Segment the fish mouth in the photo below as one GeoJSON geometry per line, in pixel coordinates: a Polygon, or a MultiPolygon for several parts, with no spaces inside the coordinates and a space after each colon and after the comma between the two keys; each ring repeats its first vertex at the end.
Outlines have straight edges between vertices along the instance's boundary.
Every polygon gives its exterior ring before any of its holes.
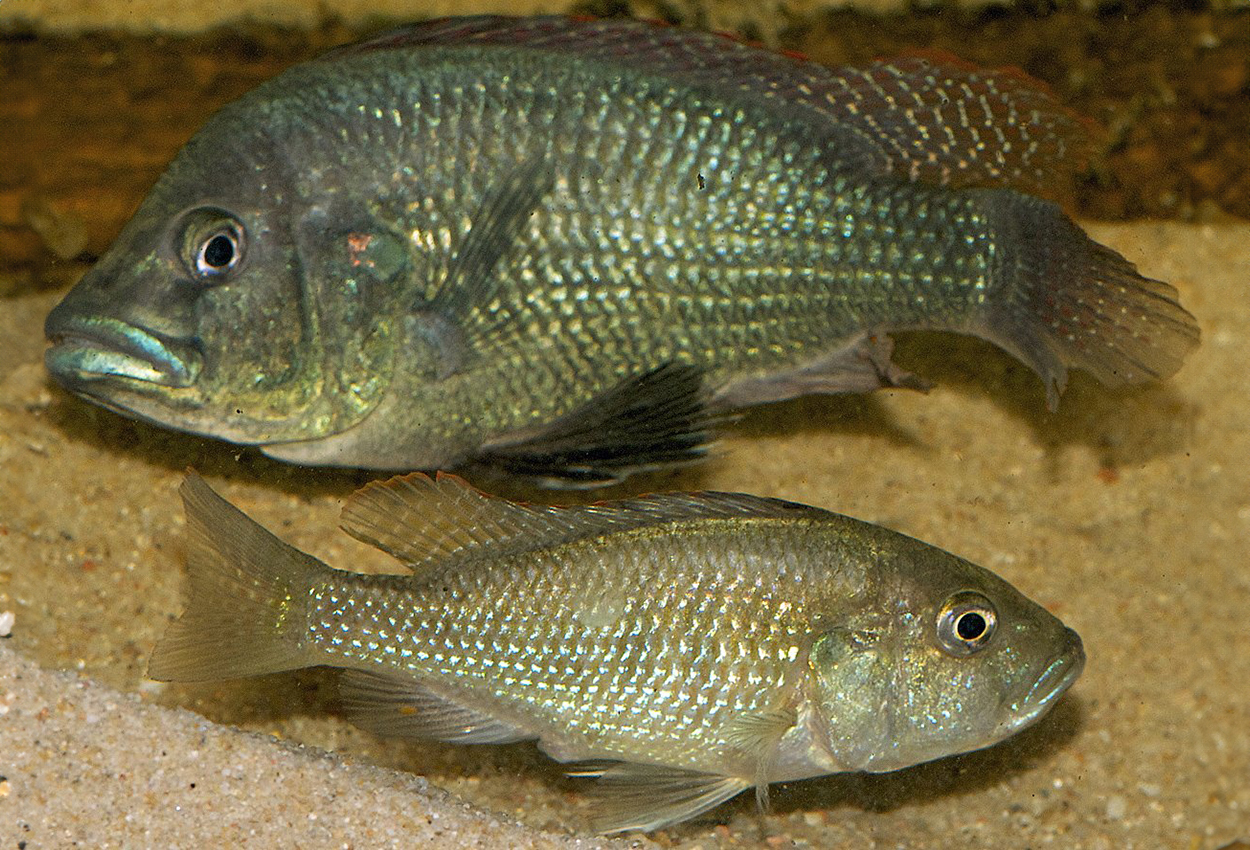
{"type": "Polygon", "coordinates": [[[1062,650],[1041,673],[1018,704],[1019,710],[1005,728],[1007,734],[1028,726],[1046,713],[1079,676],[1084,668],[1085,656],[1082,642],[1078,634],[1070,628],[1065,628],[1065,642],[1062,650]]]}
{"type": "Polygon", "coordinates": [[[109,317],[71,318],[62,321],[50,315],[45,332],[52,345],[45,355],[45,365],[56,378],[76,390],[98,381],[121,379],[166,387],[183,388],[191,386],[198,376],[202,361],[200,354],[190,343],[167,339],[145,329],[118,319],[109,317]]]}

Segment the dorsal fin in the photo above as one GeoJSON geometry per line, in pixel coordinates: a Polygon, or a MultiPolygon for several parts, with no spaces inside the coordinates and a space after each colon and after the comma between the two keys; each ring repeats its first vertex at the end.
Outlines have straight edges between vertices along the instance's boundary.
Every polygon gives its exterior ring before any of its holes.
{"type": "Polygon", "coordinates": [[[733,517],[814,518],[828,516],[826,511],[776,499],[717,492],[657,494],[628,500],[577,506],[552,506],[517,503],[482,493],[457,476],[440,472],[435,480],[419,472],[371,483],[352,495],[344,507],[341,520],[343,529],[356,538],[379,547],[415,570],[463,557],[520,553],[602,533],[684,520],[733,517]]]}
{"type": "Polygon", "coordinates": [[[952,187],[977,186],[1007,187],[1036,194],[1050,194],[1082,166],[1092,146],[1090,125],[1057,101],[1044,84],[1015,69],[983,69],[935,51],[876,62],[862,68],[830,68],[801,58],[752,47],[725,36],[644,22],[548,16],[517,18],[490,15],[432,21],[403,28],[334,52],[328,57],[435,46],[520,48],[557,52],[598,61],[624,63],[639,73],[672,78],[678,85],[712,90],[726,96],[756,99],[827,132],[829,159],[839,167],[952,187]]]}
{"type": "Polygon", "coordinates": [[[1017,69],[982,69],[952,57],[915,54],[875,62],[863,68],[842,68],[832,71],[831,85],[825,95],[830,115],[876,141],[879,169],[918,182],[959,188],[971,186],[1002,187],[1040,195],[1051,194],[1088,162],[1093,145],[1094,125],[1059,103],[1045,85],[1017,69]]]}

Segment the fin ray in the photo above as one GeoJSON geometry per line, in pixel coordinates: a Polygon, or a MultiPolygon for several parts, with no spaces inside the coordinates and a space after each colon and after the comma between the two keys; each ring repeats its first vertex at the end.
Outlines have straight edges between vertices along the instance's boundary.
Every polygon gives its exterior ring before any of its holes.
{"type": "Polygon", "coordinates": [[[1177,291],[1167,283],[1143,277],[1135,266],[1118,253],[1093,241],[1053,203],[1009,191],[986,190],[987,205],[1000,229],[997,241],[1003,248],[996,273],[1005,291],[991,300],[973,331],[1019,358],[1042,378],[1046,386],[1048,406],[1053,410],[1065,386],[1069,367],[1085,370],[1106,386],[1134,385],[1173,375],[1200,338],[1196,319],[1179,304],[1177,291]]]}
{"type": "Polygon", "coordinates": [[[331,569],[318,560],[286,544],[214,492],[202,478],[191,472],[180,487],[186,513],[188,587],[186,610],[169,628],[149,658],[148,677],[164,681],[200,681],[256,675],[303,667],[309,663],[300,644],[302,610],[297,600],[313,574],[331,569]]]}
{"type": "Polygon", "coordinates": [[[593,534],[695,518],[720,517],[827,517],[826,511],[776,499],[718,492],[660,494],[613,502],[573,506],[551,506],[516,503],[482,493],[457,476],[441,473],[434,480],[421,473],[413,473],[381,482],[372,482],[349,497],[342,514],[342,528],[354,537],[382,549],[415,570],[464,558],[493,556],[529,551],[593,534]]]}
{"type": "Polygon", "coordinates": [[[517,236],[553,185],[546,157],[535,157],[515,165],[497,185],[491,186],[484,195],[476,212],[470,219],[470,227],[451,259],[446,275],[430,302],[421,306],[417,312],[427,320],[436,336],[446,336],[450,327],[464,336],[455,340],[459,346],[471,351],[483,346],[495,327],[489,318],[483,322],[469,322],[470,315],[489,313],[489,305],[497,282],[496,267],[502,258],[517,242],[517,236]]]}
{"type": "Polygon", "coordinates": [[[533,431],[496,440],[483,447],[478,461],[550,487],[589,488],[614,483],[633,473],[691,463],[704,457],[714,428],[728,417],[709,410],[703,386],[703,370],[693,366],[669,363],[634,378],[627,379],[578,408],[533,431]]]}
{"type": "Polygon", "coordinates": [[[595,831],[601,834],[617,833],[632,830],[653,830],[692,818],[730,799],[751,786],[751,781],[744,778],[712,774],[672,767],[624,762],[605,767],[594,767],[570,771],[571,776],[599,777],[591,793],[596,800],[595,831]]]}
{"type": "Polygon", "coordinates": [[[740,407],[782,401],[813,393],[833,394],[870,392],[882,387],[901,387],[927,392],[930,387],[928,382],[898,367],[891,359],[894,346],[893,340],[886,334],[864,334],[853,339],[840,348],[794,369],[738,380],[717,391],[716,402],[729,407],[740,407]]]}
{"type": "Polygon", "coordinates": [[[497,718],[463,704],[414,679],[357,670],[345,670],[340,677],[340,704],[348,718],[355,725],[381,736],[411,737],[465,744],[505,744],[537,737],[497,718]]]}

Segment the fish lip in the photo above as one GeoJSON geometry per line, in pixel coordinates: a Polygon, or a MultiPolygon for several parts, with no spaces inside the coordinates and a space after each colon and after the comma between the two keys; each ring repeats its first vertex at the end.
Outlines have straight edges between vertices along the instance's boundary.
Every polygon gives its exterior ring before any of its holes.
{"type": "Polygon", "coordinates": [[[1046,713],[1077,679],[1083,670],[1085,662],[1085,655],[1081,639],[1074,630],[1065,627],[1065,647],[1040,674],[1018,704],[1019,710],[1007,725],[1006,731],[1010,733],[1029,725],[1046,713]]]}
{"type": "Polygon", "coordinates": [[[114,317],[70,318],[61,320],[50,316],[45,332],[52,345],[45,354],[45,364],[52,374],[73,388],[98,381],[123,379],[142,383],[178,388],[190,387],[198,376],[202,360],[196,346],[188,341],[166,339],[146,329],[114,317]]]}

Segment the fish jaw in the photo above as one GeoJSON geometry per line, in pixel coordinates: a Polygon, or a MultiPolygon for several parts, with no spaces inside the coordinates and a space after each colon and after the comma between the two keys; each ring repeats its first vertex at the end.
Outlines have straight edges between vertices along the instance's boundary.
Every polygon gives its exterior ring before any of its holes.
{"type": "Polygon", "coordinates": [[[1076,680],[1084,669],[1085,659],[1083,644],[1078,634],[1070,628],[1065,628],[1065,642],[1062,650],[1038,675],[1022,699],[1011,705],[1008,719],[998,727],[995,741],[1002,740],[1031,725],[1045,715],[1076,680]]]}
{"type": "MultiPolygon", "coordinates": [[[[1082,642],[1074,630],[1064,626],[1059,650],[1049,657],[1042,666],[1023,680],[1022,685],[1005,694],[996,711],[1003,719],[975,737],[968,736],[967,730],[955,729],[956,734],[950,737],[938,735],[913,747],[888,747],[859,768],[874,773],[889,772],[952,755],[988,748],[1009,738],[1040,720],[1076,680],[1083,670],[1085,658],[1082,642]]],[[[890,725],[896,730],[906,726],[909,721],[896,715],[890,725]]]]}
{"type": "Polygon", "coordinates": [[[52,344],[45,355],[45,362],[52,375],[73,391],[97,397],[91,388],[98,382],[140,383],[180,389],[193,386],[202,369],[202,357],[193,344],[167,339],[135,324],[113,317],[68,315],[57,308],[49,315],[45,325],[45,334],[52,344]]]}
{"type": "Polygon", "coordinates": [[[45,365],[51,375],[70,392],[119,415],[167,428],[172,424],[191,433],[246,444],[259,442],[250,430],[239,428],[224,430],[207,405],[200,379],[205,371],[205,358],[198,338],[173,338],[145,328],[141,324],[80,307],[71,294],[45,320],[45,336],[51,344],[45,353],[45,365]]]}
{"type": "Polygon", "coordinates": [[[283,421],[250,420],[240,415],[232,418],[205,391],[201,378],[206,375],[206,361],[198,342],[171,340],[118,318],[95,316],[54,321],[55,310],[44,327],[51,346],[45,353],[45,366],[55,379],[70,392],[119,415],[164,428],[174,428],[192,434],[248,446],[268,444],[282,428],[283,421]]]}

